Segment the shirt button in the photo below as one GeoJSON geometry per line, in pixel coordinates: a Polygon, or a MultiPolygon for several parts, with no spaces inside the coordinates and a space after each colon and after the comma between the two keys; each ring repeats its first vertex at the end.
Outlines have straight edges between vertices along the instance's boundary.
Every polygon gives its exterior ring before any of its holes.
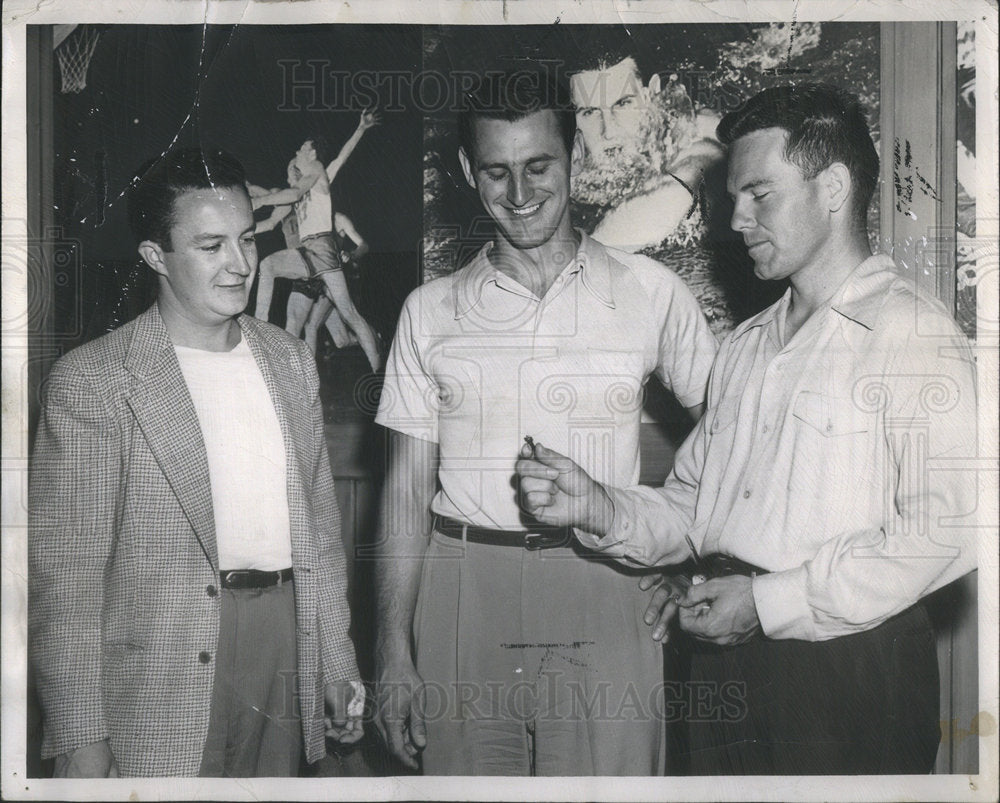
{"type": "Polygon", "coordinates": [[[749,499],[751,495],[751,491],[748,489],[744,491],[743,496],[744,499],[749,499]]]}
{"type": "Polygon", "coordinates": [[[766,434],[770,431],[770,427],[766,424],[762,426],[762,432],[766,434]]]}
{"type": "Polygon", "coordinates": [[[200,663],[204,664],[208,664],[211,660],[211,655],[208,651],[203,651],[199,653],[198,659],[200,663]]]}
{"type": "Polygon", "coordinates": [[[210,597],[214,597],[218,594],[217,588],[213,585],[208,585],[206,588],[206,594],[210,597]]]}

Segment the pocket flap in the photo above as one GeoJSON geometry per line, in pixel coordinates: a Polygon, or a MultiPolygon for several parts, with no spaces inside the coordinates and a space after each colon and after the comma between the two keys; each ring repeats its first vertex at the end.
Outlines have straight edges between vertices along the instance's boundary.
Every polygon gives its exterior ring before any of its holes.
{"type": "Polygon", "coordinates": [[[733,425],[738,417],[739,409],[739,399],[724,399],[712,413],[712,419],[709,429],[712,434],[724,431],[733,425]]]}
{"type": "Polygon", "coordinates": [[[829,437],[869,431],[867,424],[862,417],[862,411],[857,410],[850,398],[832,397],[817,392],[804,390],[800,392],[796,398],[793,409],[794,416],[825,436],[829,437]]]}

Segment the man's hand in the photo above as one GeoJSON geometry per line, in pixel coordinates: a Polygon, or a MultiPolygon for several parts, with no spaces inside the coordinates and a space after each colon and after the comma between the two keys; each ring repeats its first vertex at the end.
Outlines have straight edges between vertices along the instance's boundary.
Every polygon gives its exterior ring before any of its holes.
{"type": "Polygon", "coordinates": [[[410,769],[418,769],[417,755],[426,745],[426,729],[418,699],[423,682],[411,661],[407,660],[386,667],[380,672],[376,688],[376,727],[390,753],[410,769]]]}
{"type": "Polygon", "coordinates": [[[648,574],[640,577],[639,588],[644,591],[656,587],[644,615],[644,622],[651,627],[653,640],[665,643],[668,639],[668,627],[671,620],[678,615],[680,601],[691,584],[691,580],[682,575],[669,576],[665,574],[648,574]]]}
{"type": "Polygon", "coordinates": [[[381,123],[382,119],[380,115],[376,114],[374,106],[373,108],[364,110],[361,114],[358,127],[363,131],[365,131],[381,123]]]}
{"type": "Polygon", "coordinates": [[[327,715],[324,720],[326,737],[343,744],[355,743],[363,737],[362,717],[363,713],[363,699],[360,706],[352,706],[351,703],[356,691],[350,681],[339,681],[326,685],[325,690],[325,699],[327,711],[327,715]]]}
{"type": "Polygon", "coordinates": [[[610,528],[613,517],[613,507],[605,489],[569,458],[535,443],[532,455],[532,447],[526,444],[522,447],[516,467],[520,487],[521,507],[540,522],[557,526],[575,526],[597,535],[605,535],[610,528]]]}
{"type": "Polygon", "coordinates": [[[120,777],[118,767],[107,740],[102,740],[78,748],[55,758],[54,777],[59,778],[115,778],[120,777]]]}
{"type": "Polygon", "coordinates": [[[679,623],[682,629],[697,639],[725,646],[737,645],[747,641],[761,629],[752,592],[752,581],[749,577],[734,575],[709,580],[702,584],[692,585],[680,599],[679,623]]]}

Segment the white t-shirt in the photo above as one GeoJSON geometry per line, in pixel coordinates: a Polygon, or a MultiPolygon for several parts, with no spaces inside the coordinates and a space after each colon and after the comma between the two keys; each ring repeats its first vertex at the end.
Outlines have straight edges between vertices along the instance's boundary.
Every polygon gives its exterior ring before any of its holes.
{"type": "Polygon", "coordinates": [[[292,566],[285,451],[280,425],[268,389],[246,341],[242,341],[230,352],[218,352],[175,346],[177,357],[197,413],[207,454],[213,505],[220,570],[244,569],[279,570],[292,566]]]}

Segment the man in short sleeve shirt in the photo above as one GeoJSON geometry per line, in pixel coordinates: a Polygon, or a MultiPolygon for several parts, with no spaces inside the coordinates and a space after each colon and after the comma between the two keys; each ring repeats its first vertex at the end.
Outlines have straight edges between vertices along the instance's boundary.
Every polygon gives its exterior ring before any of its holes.
{"type": "Polygon", "coordinates": [[[387,369],[378,422],[390,429],[390,466],[383,502],[379,564],[378,723],[394,755],[430,774],[649,775],[663,770],[662,651],[645,636],[641,618],[647,603],[632,571],[585,558],[565,529],[543,528],[519,509],[513,482],[514,464],[526,436],[559,444],[601,477],[635,483],[639,472],[639,426],[643,384],[654,373],[696,417],[700,412],[715,342],[693,296],[672,272],[652,260],[606,248],[569,225],[569,178],[582,165],[583,147],[565,89],[506,76],[485,84],[472,109],[459,120],[464,173],[497,227],[497,238],[460,271],[417,289],[405,303],[387,369]]]}

